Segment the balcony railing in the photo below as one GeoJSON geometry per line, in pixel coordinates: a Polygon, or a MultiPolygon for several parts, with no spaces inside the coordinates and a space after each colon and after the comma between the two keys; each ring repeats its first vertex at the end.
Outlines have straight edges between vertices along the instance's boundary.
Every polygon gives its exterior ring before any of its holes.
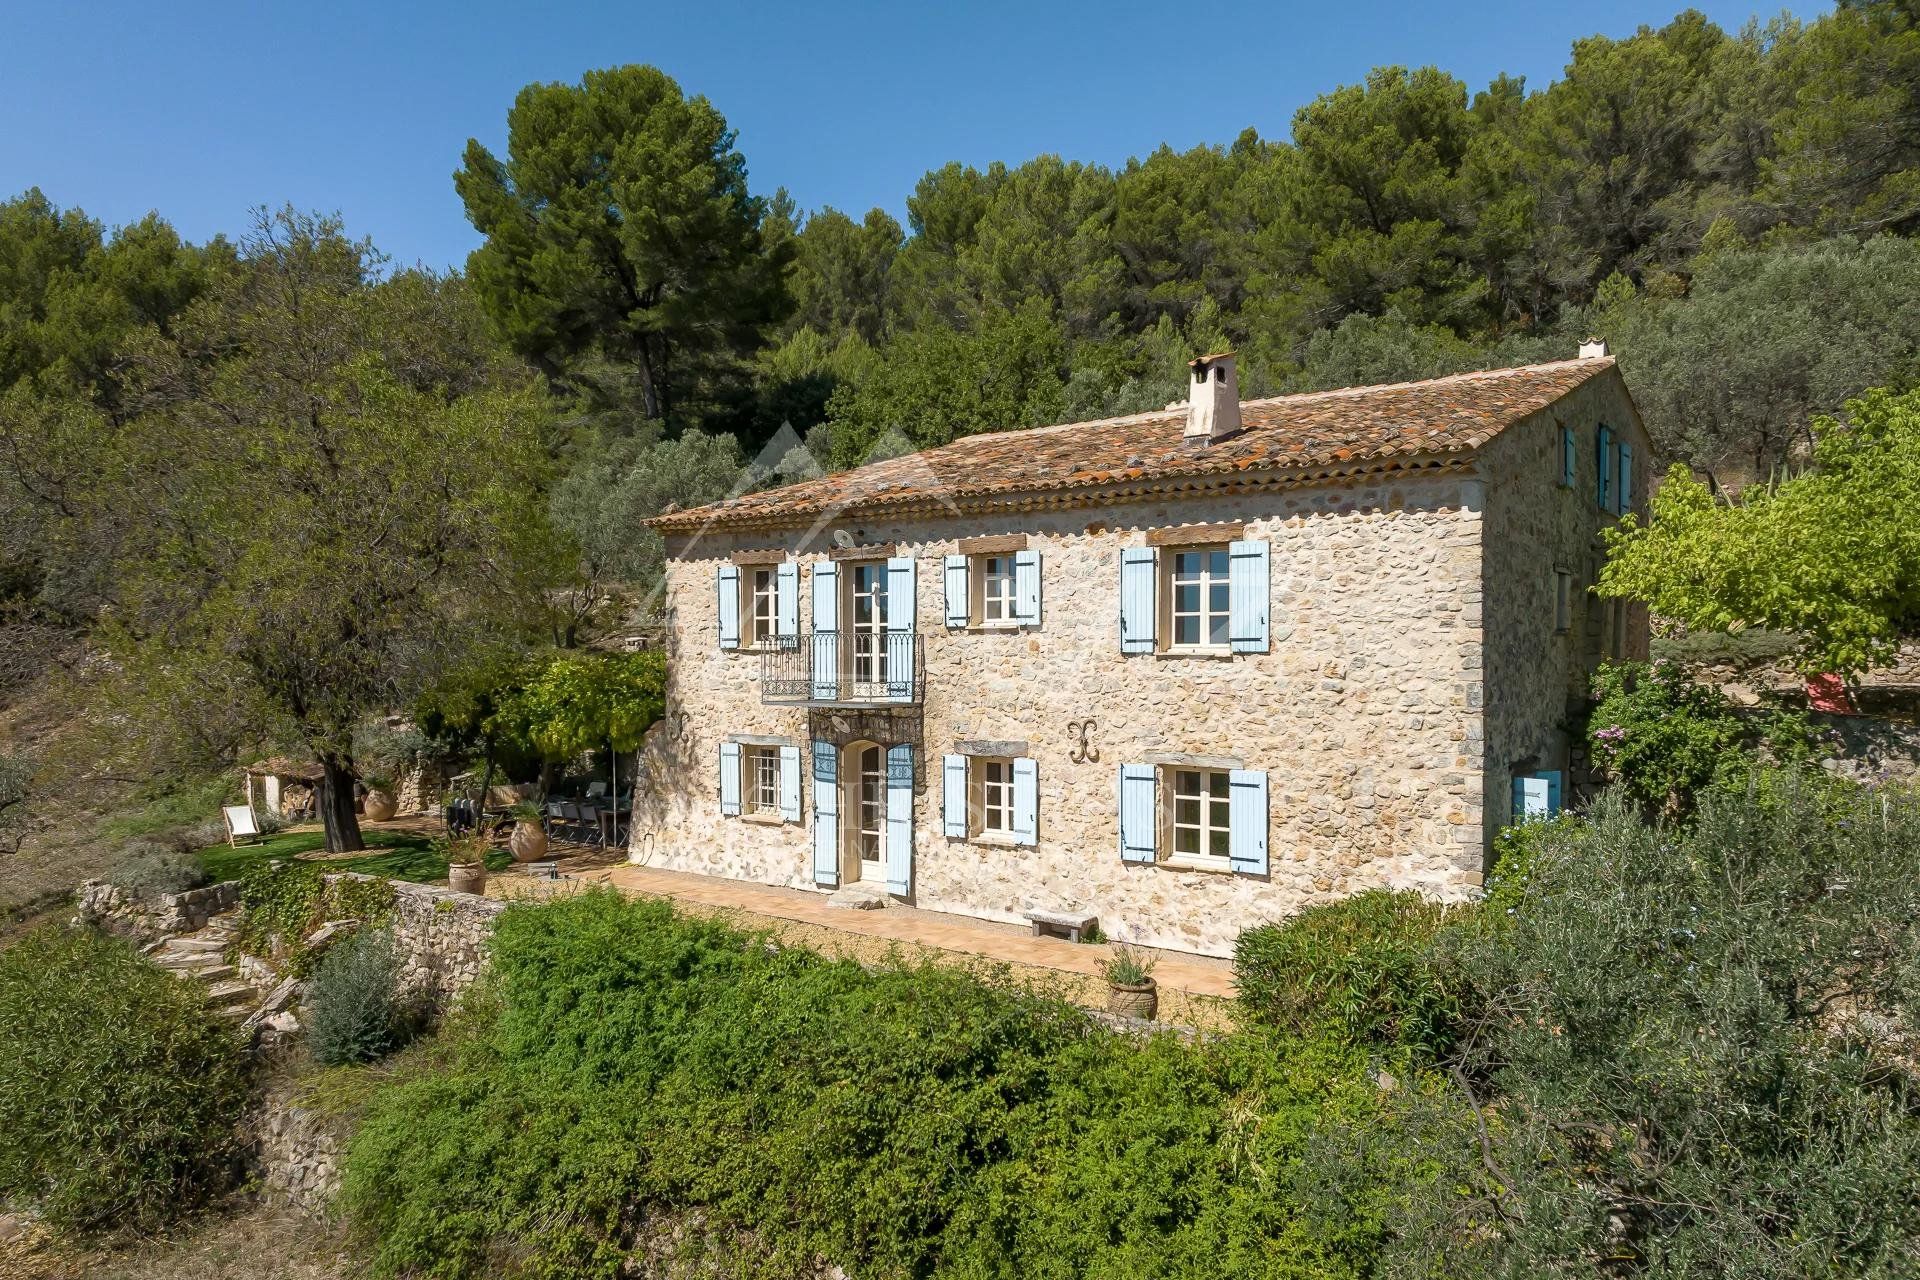
{"type": "Polygon", "coordinates": [[[763,703],[854,707],[921,704],[924,696],[924,652],[918,632],[816,631],[781,640],[780,647],[761,652],[761,686],[763,703]]]}

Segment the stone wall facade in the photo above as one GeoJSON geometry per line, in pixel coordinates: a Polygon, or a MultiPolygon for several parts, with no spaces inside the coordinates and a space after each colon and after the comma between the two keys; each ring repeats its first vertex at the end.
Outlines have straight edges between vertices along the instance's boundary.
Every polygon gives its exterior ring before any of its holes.
{"type": "Polygon", "coordinates": [[[340,1118],[328,1112],[300,1104],[297,1087],[283,1084],[268,1089],[251,1108],[245,1121],[251,1168],[267,1197],[312,1217],[326,1216],[339,1189],[347,1128],[340,1118]]]}
{"type": "MultiPolygon", "coordinates": [[[[1509,429],[1499,441],[1524,440],[1474,468],[1366,479],[1358,483],[904,522],[851,517],[835,525],[857,544],[916,559],[916,621],[926,668],[925,700],[914,728],[913,905],[1016,923],[1030,907],[1091,913],[1113,939],[1225,955],[1242,929],[1377,885],[1460,898],[1481,882],[1492,832],[1506,817],[1510,745],[1550,735],[1590,663],[1586,652],[1553,640],[1553,566],[1539,567],[1519,510],[1536,499],[1521,472],[1550,448],[1545,484],[1557,483],[1559,430],[1546,413],[1509,429]],[[1228,521],[1270,546],[1269,651],[1204,657],[1122,653],[1118,644],[1119,556],[1154,533],[1228,521]],[[1259,876],[1120,859],[1119,766],[1188,757],[1268,774],[1268,874],[1259,876]],[[1038,767],[1037,843],[943,836],[940,757],[982,740],[1006,744],[1038,767]],[[967,537],[1016,534],[1041,553],[1041,622],[1031,628],[950,630],[945,623],[942,562],[967,537]],[[1552,703],[1505,689],[1513,665],[1526,665],[1525,682],[1562,691],[1552,703]],[[1535,576],[1523,588],[1494,585],[1523,571],[1535,576]]],[[[721,816],[719,750],[727,739],[807,747],[827,712],[762,703],[760,655],[718,646],[717,571],[738,551],[779,551],[799,559],[801,628],[806,630],[811,568],[829,556],[828,532],[735,534],[721,528],[668,544],[669,710],[642,750],[631,856],[651,866],[812,889],[812,779],[803,762],[800,821],[721,816]]],[[[1597,394],[1559,412],[1612,413],[1613,403],[1597,394]]],[[[1587,546],[1601,517],[1595,508],[1574,534],[1587,546]]]]}
{"type": "Polygon", "coordinates": [[[142,898],[105,881],[95,880],[82,884],[78,899],[78,912],[84,921],[103,930],[147,942],[172,935],[200,930],[210,918],[239,904],[239,882],[232,881],[150,899],[142,898]]]}

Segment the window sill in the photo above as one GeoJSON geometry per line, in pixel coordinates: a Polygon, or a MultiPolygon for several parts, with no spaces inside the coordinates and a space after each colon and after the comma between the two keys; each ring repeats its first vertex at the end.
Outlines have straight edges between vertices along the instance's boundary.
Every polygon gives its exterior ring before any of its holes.
{"type": "Polygon", "coordinates": [[[969,633],[1015,633],[1027,628],[1030,624],[1014,621],[1004,622],[970,622],[963,630],[969,633]]]}
{"type": "Polygon", "coordinates": [[[980,831],[967,837],[969,843],[993,847],[1020,847],[1021,842],[1012,833],[996,831],[980,831]]]}
{"type": "Polygon", "coordinates": [[[1219,859],[1190,855],[1171,855],[1155,864],[1163,868],[1175,871],[1230,875],[1234,874],[1230,861],[1226,859],[1219,859]]]}
{"type": "Polygon", "coordinates": [[[1230,646],[1169,646],[1155,650],[1155,656],[1165,658],[1227,659],[1237,656],[1230,646]]]}
{"type": "Polygon", "coordinates": [[[745,822],[766,826],[776,826],[789,825],[788,820],[777,813],[748,812],[739,815],[740,819],[745,822]]]}

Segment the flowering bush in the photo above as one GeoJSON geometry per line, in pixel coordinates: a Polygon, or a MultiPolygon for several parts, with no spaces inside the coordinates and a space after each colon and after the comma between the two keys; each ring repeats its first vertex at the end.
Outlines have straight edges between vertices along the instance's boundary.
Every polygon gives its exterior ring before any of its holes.
{"type": "Polygon", "coordinates": [[[1820,737],[1803,715],[1775,709],[1741,712],[1718,689],[1694,683],[1676,663],[1657,661],[1653,663],[1611,663],[1602,666],[1592,680],[1595,703],[1588,722],[1588,736],[1595,766],[1642,804],[1678,813],[1691,808],[1693,795],[1713,781],[1749,769],[1758,757],[1781,763],[1800,763],[1813,755],[1820,737]]]}

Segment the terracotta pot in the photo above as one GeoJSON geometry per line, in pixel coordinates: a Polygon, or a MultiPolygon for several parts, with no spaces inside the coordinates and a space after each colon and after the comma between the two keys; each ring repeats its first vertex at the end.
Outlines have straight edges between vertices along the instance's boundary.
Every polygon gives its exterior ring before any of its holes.
{"type": "Polygon", "coordinates": [[[1157,1011],[1157,981],[1150,979],[1142,984],[1126,984],[1110,983],[1107,1002],[1107,1011],[1117,1016],[1149,1021],[1155,1018],[1157,1011]]]}
{"type": "Polygon", "coordinates": [[[384,822],[394,817],[397,811],[397,800],[392,793],[381,790],[370,789],[366,794],[363,804],[363,816],[368,820],[374,822],[384,822]]]}
{"type": "Polygon", "coordinates": [[[484,894],[488,871],[483,863],[451,865],[449,869],[449,886],[453,891],[480,895],[484,894]]]}
{"type": "Polygon", "coordinates": [[[507,843],[517,863],[527,863],[542,860],[548,851],[548,837],[539,821],[522,819],[516,823],[507,843]]]}

